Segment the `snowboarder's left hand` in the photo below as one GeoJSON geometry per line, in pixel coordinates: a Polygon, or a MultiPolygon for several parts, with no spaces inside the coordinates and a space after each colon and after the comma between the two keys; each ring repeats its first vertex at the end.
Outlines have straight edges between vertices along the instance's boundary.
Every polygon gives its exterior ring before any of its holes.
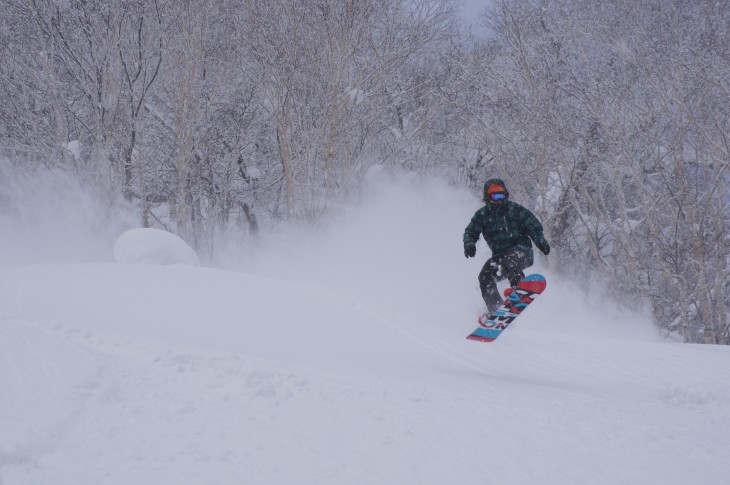
{"type": "Polygon", "coordinates": [[[476,246],[473,244],[469,244],[464,247],[464,253],[466,258],[474,257],[476,253],[476,246]]]}
{"type": "Polygon", "coordinates": [[[544,240],[537,242],[536,245],[538,248],[543,254],[547,256],[550,252],[551,249],[550,246],[546,240],[544,240]]]}

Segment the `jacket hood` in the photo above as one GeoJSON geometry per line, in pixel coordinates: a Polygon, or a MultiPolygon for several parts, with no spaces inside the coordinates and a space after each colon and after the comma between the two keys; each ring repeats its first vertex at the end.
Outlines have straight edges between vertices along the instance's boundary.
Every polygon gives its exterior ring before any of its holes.
{"type": "Polygon", "coordinates": [[[488,188],[494,183],[501,185],[504,189],[507,198],[509,198],[509,192],[507,188],[505,183],[501,179],[497,178],[493,178],[486,181],[483,186],[483,201],[487,201],[489,200],[487,192],[488,188]]]}

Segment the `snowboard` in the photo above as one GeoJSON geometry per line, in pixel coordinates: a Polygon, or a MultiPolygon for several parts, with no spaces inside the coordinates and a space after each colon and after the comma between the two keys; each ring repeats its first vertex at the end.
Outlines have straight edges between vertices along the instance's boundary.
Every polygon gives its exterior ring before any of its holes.
{"type": "Polygon", "coordinates": [[[515,288],[508,288],[505,292],[506,299],[501,307],[495,311],[493,315],[488,316],[483,322],[480,317],[479,326],[476,330],[466,337],[467,339],[487,342],[491,342],[498,338],[501,333],[533,302],[535,298],[545,290],[546,286],[546,280],[544,276],[537,274],[530,274],[521,280],[515,288]]]}

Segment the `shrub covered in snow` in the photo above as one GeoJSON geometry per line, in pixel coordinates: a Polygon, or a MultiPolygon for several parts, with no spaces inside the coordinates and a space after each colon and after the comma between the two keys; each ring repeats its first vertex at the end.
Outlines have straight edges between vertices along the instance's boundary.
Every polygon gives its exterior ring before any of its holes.
{"type": "Polygon", "coordinates": [[[166,231],[152,228],[137,228],[125,232],[118,239],[114,247],[114,259],[118,263],[167,265],[165,264],[179,264],[200,265],[199,258],[195,251],[182,239],[176,235],[166,231]]]}

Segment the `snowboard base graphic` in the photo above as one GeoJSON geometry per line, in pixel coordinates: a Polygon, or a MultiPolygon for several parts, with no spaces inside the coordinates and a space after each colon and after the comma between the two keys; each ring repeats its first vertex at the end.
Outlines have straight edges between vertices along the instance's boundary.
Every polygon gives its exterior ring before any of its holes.
{"type": "Polygon", "coordinates": [[[531,274],[522,279],[514,290],[509,289],[506,292],[506,298],[502,306],[491,315],[483,320],[480,317],[479,326],[476,330],[466,337],[467,339],[488,342],[492,342],[533,302],[535,298],[545,290],[546,286],[546,280],[544,276],[537,274],[531,274]]]}

